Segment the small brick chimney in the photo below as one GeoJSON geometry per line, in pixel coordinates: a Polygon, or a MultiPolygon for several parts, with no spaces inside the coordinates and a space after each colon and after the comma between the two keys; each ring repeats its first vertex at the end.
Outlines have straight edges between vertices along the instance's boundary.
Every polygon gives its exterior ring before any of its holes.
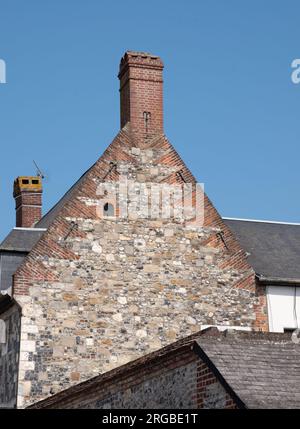
{"type": "Polygon", "coordinates": [[[131,126],[131,130],[142,144],[146,139],[155,135],[163,133],[163,81],[162,77],[163,69],[163,64],[160,58],[148,53],[127,51],[121,60],[119,73],[120,85],[121,129],[130,121],[131,126]]]}
{"type": "Polygon", "coordinates": [[[16,205],[16,226],[19,227],[29,228],[34,226],[42,217],[42,178],[38,176],[22,176],[15,179],[14,184],[14,188],[13,195],[15,199],[16,205]]]}

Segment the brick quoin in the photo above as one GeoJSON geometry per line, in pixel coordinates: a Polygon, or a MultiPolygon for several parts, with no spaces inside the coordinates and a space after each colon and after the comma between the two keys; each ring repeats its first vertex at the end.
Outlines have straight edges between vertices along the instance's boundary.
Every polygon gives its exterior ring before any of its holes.
{"type": "MultiPolygon", "coordinates": [[[[206,408],[205,403],[210,400],[211,393],[208,386],[218,387],[220,383],[216,376],[209,367],[205,363],[198,359],[197,364],[197,392],[196,396],[197,402],[197,408],[201,409],[202,408],[206,408]]],[[[231,396],[228,392],[227,393],[224,388],[223,397],[223,404],[224,404],[222,408],[229,409],[235,409],[239,408],[235,400],[231,396]]]]}

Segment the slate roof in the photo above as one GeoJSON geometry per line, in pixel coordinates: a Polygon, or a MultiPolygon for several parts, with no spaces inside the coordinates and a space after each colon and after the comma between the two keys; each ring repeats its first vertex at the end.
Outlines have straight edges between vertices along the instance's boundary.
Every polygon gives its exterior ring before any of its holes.
{"type": "Polygon", "coordinates": [[[300,224],[290,224],[261,221],[230,219],[223,219],[235,235],[243,249],[247,252],[250,265],[253,267],[260,280],[272,283],[278,281],[296,283],[300,283],[300,224]]]}
{"type": "Polygon", "coordinates": [[[34,228],[14,228],[9,234],[3,241],[0,245],[0,251],[3,250],[15,251],[30,252],[34,246],[48,228],[52,222],[56,217],[58,213],[63,207],[71,198],[73,194],[78,188],[85,178],[89,172],[93,167],[92,165],[79,179],[63,196],[41,219],[35,226],[34,228]]]}
{"type": "Polygon", "coordinates": [[[37,228],[14,228],[3,241],[0,245],[0,251],[10,251],[23,252],[28,253],[34,246],[45,231],[45,229],[37,228]]]}
{"type": "Polygon", "coordinates": [[[28,408],[56,408],[61,402],[70,401],[79,394],[87,396],[96,389],[98,385],[104,386],[106,382],[123,378],[127,374],[137,373],[145,367],[149,367],[153,361],[159,362],[160,357],[173,355],[175,360],[177,351],[184,350],[193,350],[208,366],[214,373],[226,390],[234,397],[240,408],[300,408],[300,344],[295,344],[291,339],[291,334],[237,331],[227,331],[221,332],[216,328],[210,328],[198,332],[127,364],[78,384],[32,405],[28,408]]]}
{"type": "Polygon", "coordinates": [[[26,256],[37,242],[45,231],[44,229],[24,228],[14,228],[8,235],[0,245],[0,290],[4,290],[11,294],[13,275],[26,256]]]}
{"type": "Polygon", "coordinates": [[[206,335],[197,340],[199,346],[232,389],[248,408],[300,408],[300,344],[295,344],[291,339],[291,334],[281,334],[254,332],[226,331],[217,338],[206,335]]]}
{"type": "Polygon", "coordinates": [[[16,252],[8,252],[0,252],[0,291],[6,291],[10,294],[12,293],[13,279],[13,275],[16,271],[23,261],[27,254],[28,253],[16,252]]]}

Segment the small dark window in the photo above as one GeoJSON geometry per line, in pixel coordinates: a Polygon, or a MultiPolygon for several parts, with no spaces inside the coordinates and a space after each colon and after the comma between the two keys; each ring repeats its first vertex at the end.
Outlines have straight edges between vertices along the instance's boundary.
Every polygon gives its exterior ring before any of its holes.
{"type": "Polygon", "coordinates": [[[22,184],[29,184],[29,180],[27,179],[22,179],[22,184]]]}
{"type": "Polygon", "coordinates": [[[39,180],[35,179],[33,179],[32,182],[32,184],[39,184],[39,180]]]}
{"type": "Polygon", "coordinates": [[[114,216],[114,206],[112,204],[108,203],[106,203],[103,208],[104,217],[105,216],[114,216]]]}
{"type": "Polygon", "coordinates": [[[284,333],[293,333],[296,329],[297,328],[284,328],[284,333]]]}

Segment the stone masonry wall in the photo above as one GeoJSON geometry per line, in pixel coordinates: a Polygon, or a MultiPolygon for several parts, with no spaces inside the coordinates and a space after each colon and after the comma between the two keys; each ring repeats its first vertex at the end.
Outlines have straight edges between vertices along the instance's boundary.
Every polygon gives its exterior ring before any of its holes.
{"type": "Polygon", "coordinates": [[[7,311],[0,315],[0,320],[4,322],[3,326],[6,330],[5,335],[1,338],[0,347],[0,408],[15,408],[17,404],[17,384],[19,356],[20,336],[20,309],[15,305],[6,310],[7,311]],[[5,339],[5,342],[1,342],[5,339]]]}
{"type": "Polygon", "coordinates": [[[150,365],[151,373],[148,369],[141,368],[133,374],[128,377],[121,377],[120,381],[115,380],[104,387],[100,386],[94,393],[82,394],[74,399],[66,400],[59,404],[59,408],[66,408],[119,409],[192,409],[197,407],[197,398],[196,394],[197,386],[197,361],[191,352],[180,357],[180,364],[177,360],[176,365],[169,357],[169,362],[165,361],[160,367],[150,365]]]}
{"type": "MultiPolygon", "coordinates": [[[[206,196],[204,227],[191,226],[181,219],[99,217],[99,198],[103,205],[108,201],[105,193],[97,195],[98,183],[117,181],[121,174],[140,183],[171,183],[194,179],[172,147],[164,137],[157,139],[146,149],[132,147],[130,133],[125,129],[117,137],[70,199],[15,275],[14,296],[23,308],[22,330],[19,398],[18,406],[23,407],[82,381],[119,366],[199,330],[202,325],[234,325],[255,327],[257,312],[266,312],[260,305],[254,279],[254,273],[247,263],[246,256],[206,196]]],[[[129,204],[135,204],[134,196],[129,204]]],[[[116,205],[115,214],[120,209],[116,205]]]]}
{"type": "Polygon", "coordinates": [[[238,408],[235,401],[216,378],[206,364],[189,348],[169,353],[165,356],[139,364],[134,368],[127,370],[126,366],[110,377],[108,373],[107,380],[96,380],[81,386],[79,391],[75,392],[70,389],[41,403],[33,406],[37,408],[76,409],[190,409],[204,408],[211,409],[238,408]]]}

